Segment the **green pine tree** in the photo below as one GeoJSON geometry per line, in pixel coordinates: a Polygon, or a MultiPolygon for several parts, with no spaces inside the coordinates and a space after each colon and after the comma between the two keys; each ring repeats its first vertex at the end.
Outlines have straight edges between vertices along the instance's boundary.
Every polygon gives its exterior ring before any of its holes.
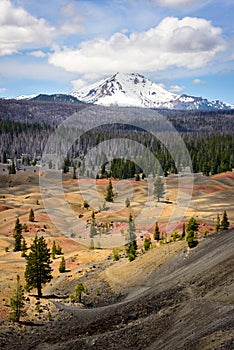
{"type": "Polygon", "coordinates": [[[187,235],[186,236],[186,240],[188,244],[189,248],[193,248],[197,246],[198,242],[196,238],[198,230],[199,225],[198,224],[194,217],[191,217],[187,225],[186,230],[187,235]]]}
{"type": "Polygon", "coordinates": [[[61,261],[59,267],[59,271],[60,273],[64,273],[66,270],[66,264],[64,256],[62,256],[61,261]]]}
{"type": "Polygon", "coordinates": [[[16,170],[15,165],[13,160],[12,159],[12,164],[8,167],[9,173],[10,174],[16,174],[16,170]]]}
{"type": "Polygon", "coordinates": [[[21,247],[21,251],[22,251],[21,255],[22,257],[26,257],[27,245],[25,239],[26,238],[22,238],[21,247]]]}
{"type": "Polygon", "coordinates": [[[184,239],[186,235],[186,227],[185,223],[183,223],[182,230],[181,238],[184,239]]]}
{"type": "Polygon", "coordinates": [[[52,272],[50,256],[50,251],[47,246],[47,244],[43,236],[39,237],[36,236],[30,248],[30,252],[26,257],[26,262],[25,277],[27,290],[29,291],[33,288],[37,289],[38,298],[42,296],[42,285],[47,283],[51,281],[52,277],[52,272]]]}
{"type": "Polygon", "coordinates": [[[76,171],[76,167],[74,166],[72,170],[72,179],[77,179],[76,171]]]}
{"type": "Polygon", "coordinates": [[[17,218],[15,223],[14,234],[13,232],[14,242],[14,247],[13,251],[21,251],[21,242],[23,237],[22,234],[22,226],[19,220],[19,218],[17,218]]]}
{"type": "Polygon", "coordinates": [[[128,233],[128,242],[126,246],[126,253],[128,257],[129,261],[133,261],[136,257],[137,253],[137,243],[136,239],[137,237],[135,233],[135,224],[131,212],[129,216],[128,233]]]}
{"type": "Polygon", "coordinates": [[[54,261],[57,251],[57,249],[55,241],[53,241],[51,252],[51,256],[54,261]]]}
{"type": "Polygon", "coordinates": [[[85,201],[84,199],[83,206],[86,210],[87,209],[89,208],[89,205],[86,199],[85,201]]]}
{"type": "Polygon", "coordinates": [[[108,184],[106,192],[105,199],[108,202],[113,202],[114,196],[113,190],[113,186],[111,180],[112,179],[110,179],[108,184]]]}
{"type": "Polygon", "coordinates": [[[79,282],[76,287],[75,290],[74,294],[72,294],[70,295],[70,299],[71,299],[75,302],[77,302],[81,303],[82,301],[82,293],[87,293],[87,290],[81,282],[79,282]]]}
{"type": "Polygon", "coordinates": [[[165,193],[164,184],[163,179],[162,181],[161,177],[157,176],[156,180],[155,178],[154,187],[154,195],[157,199],[158,202],[161,200],[159,199],[163,197],[165,193]]]}
{"type": "Polygon", "coordinates": [[[125,201],[125,206],[128,208],[129,207],[131,203],[130,204],[130,199],[127,197],[125,201]]]}
{"type": "Polygon", "coordinates": [[[136,175],[135,173],[135,181],[140,181],[140,176],[138,172],[136,175]]]}
{"type": "Polygon", "coordinates": [[[223,215],[221,222],[221,229],[223,230],[227,230],[229,226],[230,223],[229,223],[227,215],[226,210],[224,210],[223,215]]]}
{"type": "Polygon", "coordinates": [[[160,232],[158,224],[158,223],[157,221],[155,225],[154,236],[154,240],[159,241],[160,239],[160,232]]]}
{"type": "Polygon", "coordinates": [[[144,241],[144,247],[145,251],[149,250],[150,249],[152,245],[151,238],[150,237],[146,237],[144,241]]]}
{"type": "Polygon", "coordinates": [[[35,218],[33,209],[31,209],[29,215],[29,220],[30,222],[34,222],[35,218]]]}
{"type": "Polygon", "coordinates": [[[218,212],[216,219],[215,232],[215,233],[219,232],[221,226],[220,221],[220,217],[218,212]]]}
{"type": "Polygon", "coordinates": [[[193,217],[192,216],[189,220],[189,221],[187,225],[186,230],[187,232],[191,231],[195,233],[199,232],[198,231],[199,226],[195,218],[193,217]]]}
{"type": "Polygon", "coordinates": [[[20,317],[24,315],[25,313],[23,309],[24,307],[24,303],[25,299],[23,286],[20,283],[20,278],[18,274],[17,276],[17,283],[16,288],[14,294],[11,298],[10,302],[11,310],[12,310],[9,316],[10,319],[15,322],[19,322],[20,321],[20,317]]]}
{"type": "Polygon", "coordinates": [[[2,158],[2,162],[3,164],[7,164],[7,156],[6,151],[3,151],[2,158]]]}

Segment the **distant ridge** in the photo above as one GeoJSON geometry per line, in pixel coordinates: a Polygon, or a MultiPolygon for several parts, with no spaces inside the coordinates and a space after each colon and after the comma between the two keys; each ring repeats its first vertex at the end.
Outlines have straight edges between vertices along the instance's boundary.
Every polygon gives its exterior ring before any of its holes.
{"type": "Polygon", "coordinates": [[[218,100],[214,101],[210,101],[206,98],[190,96],[185,94],[179,95],[170,92],[163,88],[159,85],[151,81],[147,78],[137,73],[116,73],[108,78],[71,93],[71,95],[84,102],[97,104],[107,106],[115,105],[125,107],[127,106],[149,108],[161,108],[183,110],[227,110],[234,109],[234,105],[229,104],[218,100]]]}
{"type": "Polygon", "coordinates": [[[186,94],[179,95],[172,93],[140,74],[136,73],[116,73],[108,78],[87,86],[81,89],[74,91],[70,94],[54,94],[22,95],[17,97],[16,100],[20,100],[52,102],[63,102],[77,104],[86,103],[106,106],[135,107],[157,109],[182,110],[201,110],[205,111],[222,110],[234,110],[234,105],[219,100],[209,101],[208,99],[201,97],[190,96],[186,94]]]}

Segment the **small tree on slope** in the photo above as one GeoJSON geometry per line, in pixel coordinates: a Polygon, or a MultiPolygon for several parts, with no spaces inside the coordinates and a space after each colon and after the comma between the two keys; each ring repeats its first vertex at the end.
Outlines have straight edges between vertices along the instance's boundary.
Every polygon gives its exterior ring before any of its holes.
{"type": "Polygon", "coordinates": [[[21,242],[23,237],[22,234],[22,226],[19,220],[19,218],[17,218],[15,224],[14,232],[13,236],[15,241],[14,242],[14,249],[12,250],[17,251],[21,251],[21,242]]]}
{"type": "Polygon", "coordinates": [[[29,292],[33,288],[37,288],[38,297],[42,297],[42,285],[48,282],[52,279],[52,272],[50,256],[50,251],[47,247],[46,241],[43,236],[39,237],[36,236],[30,248],[30,252],[26,258],[26,268],[25,273],[26,287],[29,292]]]}
{"type": "Polygon", "coordinates": [[[229,223],[227,215],[226,210],[224,210],[223,215],[221,222],[221,229],[223,230],[227,230],[229,226],[230,223],[229,223]]]}
{"type": "Polygon", "coordinates": [[[24,295],[24,290],[21,284],[20,283],[20,278],[18,274],[17,276],[17,283],[15,291],[10,301],[11,310],[12,310],[9,316],[10,319],[15,322],[19,322],[20,321],[20,317],[25,314],[24,309],[23,311],[25,298],[24,295]]]}

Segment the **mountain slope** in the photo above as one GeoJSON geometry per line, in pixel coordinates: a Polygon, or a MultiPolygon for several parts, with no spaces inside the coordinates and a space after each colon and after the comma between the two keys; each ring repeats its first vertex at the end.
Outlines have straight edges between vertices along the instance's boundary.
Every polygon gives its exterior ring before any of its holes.
{"type": "Polygon", "coordinates": [[[209,101],[201,97],[187,96],[189,95],[184,94],[180,96],[170,92],[141,75],[137,73],[117,73],[112,76],[104,80],[102,80],[96,83],[74,92],[71,95],[82,101],[89,103],[93,103],[106,106],[117,105],[122,107],[125,106],[151,108],[158,108],[175,109],[190,110],[194,109],[197,110],[224,110],[233,109],[234,105],[227,104],[220,101],[209,101]]]}
{"type": "Polygon", "coordinates": [[[177,95],[169,92],[158,85],[150,81],[150,80],[139,74],[130,74],[116,73],[116,74],[104,80],[73,93],[72,95],[86,102],[104,105],[134,106],[137,107],[160,107],[164,102],[169,103],[177,98],[177,95]]]}

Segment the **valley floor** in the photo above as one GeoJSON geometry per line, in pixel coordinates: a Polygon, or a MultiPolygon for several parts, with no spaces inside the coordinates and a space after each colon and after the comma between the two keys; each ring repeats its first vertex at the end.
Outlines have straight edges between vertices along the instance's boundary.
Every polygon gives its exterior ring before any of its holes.
{"type": "MultiPolygon", "coordinates": [[[[184,223],[193,215],[200,224],[199,244],[194,250],[188,250],[185,241],[179,241],[161,246],[153,241],[155,248],[145,253],[140,251],[136,260],[130,263],[124,256],[117,262],[113,262],[112,248],[90,250],[89,226],[77,241],[59,232],[45,209],[41,196],[37,175],[6,176],[0,183],[0,305],[0,349],[12,349],[53,349],[106,349],[110,350],[141,349],[173,350],[178,349],[213,350],[230,349],[234,348],[234,269],[234,231],[230,230],[217,234],[213,234],[217,214],[227,210],[230,226],[234,228],[234,173],[230,172],[210,177],[195,175],[191,200],[185,214],[184,223]],[[28,231],[23,233],[29,246],[36,234],[44,235],[50,248],[54,240],[61,245],[67,265],[67,272],[59,275],[58,268],[61,259],[57,257],[53,262],[53,280],[44,289],[45,298],[41,298],[41,313],[35,310],[37,300],[33,294],[28,295],[30,302],[26,303],[27,315],[18,326],[7,321],[9,310],[9,300],[15,287],[16,274],[20,275],[23,284],[25,261],[20,252],[13,252],[13,231],[16,217],[28,225],[28,231]],[[84,295],[84,305],[76,305],[65,303],[63,297],[73,292],[78,281],[82,281],[88,287],[89,295],[84,295]],[[30,207],[35,211],[35,222],[28,222],[30,207]],[[205,230],[209,232],[209,236],[203,237],[205,230]]],[[[145,182],[128,181],[127,186],[123,182],[124,196],[117,197],[116,204],[120,209],[128,193],[133,195],[130,208],[121,209],[118,213],[118,221],[108,209],[95,215],[100,222],[113,222],[112,234],[120,235],[121,230],[126,230],[130,211],[137,215],[141,209],[147,190],[145,182]]],[[[159,203],[147,214],[150,218],[160,212],[159,224],[161,232],[166,231],[168,221],[177,203],[179,177],[172,177],[166,179],[168,201],[159,203]]],[[[70,180],[68,176],[63,182],[64,192],[71,207],[77,215],[82,215],[84,221],[90,219],[92,211],[81,207],[82,197],[79,191],[77,180],[70,180]]],[[[140,224],[137,228],[140,248],[144,242],[139,236],[152,235],[153,229],[146,232],[145,226],[140,224]]],[[[99,180],[97,187],[98,193],[104,198],[107,180],[99,180]]],[[[187,190],[186,179],[180,189],[182,196],[187,190]]],[[[114,185],[120,191],[120,183],[114,181],[114,185]]],[[[175,222],[180,233],[182,223],[175,222]]]]}

